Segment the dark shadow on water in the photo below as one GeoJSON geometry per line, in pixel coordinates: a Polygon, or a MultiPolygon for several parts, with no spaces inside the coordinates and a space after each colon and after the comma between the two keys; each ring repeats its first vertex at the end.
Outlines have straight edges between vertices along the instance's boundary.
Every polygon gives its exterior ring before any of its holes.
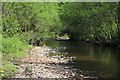
{"type": "Polygon", "coordinates": [[[73,63],[66,64],[68,65],[66,66],[70,66],[74,68],[78,69],[78,71],[82,71],[84,75],[90,75],[99,77],[104,78],[119,78],[120,74],[120,50],[112,48],[96,45],[91,45],[93,44],[83,42],[69,41],[64,40],[60,41],[59,40],[57,41],[53,40],[55,41],[51,41],[47,42],[47,45],[51,47],[59,49],[59,50],[62,54],[69,53],[66,55],[72,57],[76,57],[77,58],[73,59],[73,63]]]}
{"type": "Polygon", "coordinates": [[[72,63],[65,64],[68,66],[75,65],[71,67],[73,67],[74,68],[79,70],[77,72],[81,74],[81,73],[86,76],[90,76],[104,78],[119,78],[120,71],[119,73],[118,69],[119,69],[118,65],[114,65],[113,63],[113,65],[104,63],[104,62],[99,61],[95,61],[91,60],[92,61],[88,60],[82,60],[84,61],[80,60],[82,61],[75,60],[74,59],[72,63]]]}

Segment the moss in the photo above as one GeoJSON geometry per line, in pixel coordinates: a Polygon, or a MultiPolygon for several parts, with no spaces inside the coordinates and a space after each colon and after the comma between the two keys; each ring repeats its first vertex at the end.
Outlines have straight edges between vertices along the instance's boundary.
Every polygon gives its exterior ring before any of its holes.
{"type": "Polygon", "coordinates": [[[49,53],[49,56],[55,56],[59,54],[56,53],[49,53]]]}

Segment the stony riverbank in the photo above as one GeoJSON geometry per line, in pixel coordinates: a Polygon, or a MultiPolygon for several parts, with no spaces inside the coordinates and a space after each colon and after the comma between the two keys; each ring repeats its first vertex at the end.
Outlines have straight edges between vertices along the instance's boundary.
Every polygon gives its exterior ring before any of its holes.
{"type": "Polygon", "coordinates": [[[61,55],[57,55],[58,53],[53,49],[45,46],[43,47],[36,47],[32,48],[29,52],[29,54],[27,54],[25,58],[17,59],[14,61],[19,61],[22,63],[16,64],[17,69],[18,67],[18,72],[20,72],[12,77],[13,78],[69,78],[67,79],[76,78],[81,78],[82,80],[83,75],[77,74],[75,69],[70,68],[62,65],[65,63],[69,63],[67,62],[72,61],[72,58],[68,57],[64,57],[61,55]],[[52,53],[52,57],[51,55],[52,53]]]}

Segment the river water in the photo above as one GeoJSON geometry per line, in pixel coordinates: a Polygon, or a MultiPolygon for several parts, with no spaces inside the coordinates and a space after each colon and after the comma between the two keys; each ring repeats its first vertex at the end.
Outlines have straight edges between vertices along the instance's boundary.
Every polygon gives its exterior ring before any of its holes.
{"type": "Polygon", "coordinates": [[[62,53],[62,54],[66,54],[67,52],[67,56],[74,57],[73,62],[71,63],[66,64],[66,66],[69,66],[76,69],[82,74],[86,76],[98,77],[103,78],[118,78],[120,73],[119,68],[119,58],[118,58],[120,54],[120,50],[106,47],[101,46],[97,45],[93,45],[89,43],[82,42],[68,41],[60,41],[50,40],[46,42],[46,45],[60,50],[58,51],[62,53]]]}

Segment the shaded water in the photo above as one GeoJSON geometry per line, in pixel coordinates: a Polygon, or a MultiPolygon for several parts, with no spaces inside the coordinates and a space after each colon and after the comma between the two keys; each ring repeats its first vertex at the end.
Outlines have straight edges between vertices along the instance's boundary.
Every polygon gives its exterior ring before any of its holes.
{"type": "Polygon", "coordinates": [[[95,45],[93,45],[89,43],[82,42],[68,41],[55,41],[51,40],[46,42],[46,45],[54,48],[60,49],[60,52],[64,53],[62,54],[68,53],[67,56],[73,57],[77,57],[73,59],[73,63],[68,63],[67,65],[77,69],[78,71],[79,72],[86,76],[100,77],[103,78],[118,78],[120,73],[119,70],[119,59],[118,57],[120,53],[120,50],[116,49],[114,49],[106,47],[95,45]]]}

